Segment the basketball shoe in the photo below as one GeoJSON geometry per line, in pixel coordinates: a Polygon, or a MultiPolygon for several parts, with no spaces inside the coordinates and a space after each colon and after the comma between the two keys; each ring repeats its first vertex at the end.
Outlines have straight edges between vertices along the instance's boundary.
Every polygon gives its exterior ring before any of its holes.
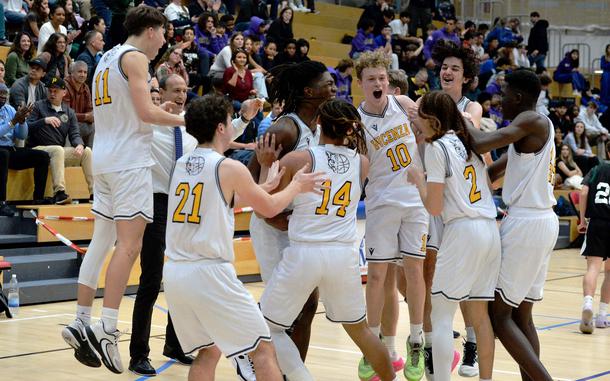
{"type": "Polygon", "coordinates": [[[231,363],[237,372],[238,380],[243,381],[256,381],[256,377],[254,367],[252,361],[248,355],[244,354],[245,355],[240,355],[236,356],[231,359],[231,363]]]}
{"type": "Polygon", "coordinates": [[[62,330],[62,337],[66,343],[74,349],[74,356],[78,361],[87,366],[96,368],[101,366],[101,361],[90,348],[87,341],[87,337],[84,325],[80,319],[76,319],[62,330]]]}
{"type": "Polygon", "coordinates": [[[425,352],[423,347],[424,343],[411,343],[407,338],[407,352],[406,363],[403,370],[403,373],[407,381],[417,381],[421,380],[424,375],[425,363],[425,352]]]}
{"type": "Polygon", "coordinates": [[[606,314],[598,314],[595,320],[595,327],[598,328],[602,329],[605,328],[610,327],[610,323],[605,315],[606,314]]]}
{"type": "Polygon", "coordinates": [[[106,332],[102,321],[101,320],[85,328],[90,347],[97,356],[110,371],[119,374],[124,371],[118,347],[118,339],[121,334],[117,329],[111,333],[106,332]]]}
{"type": "Polygon", "coordinates": [[[361,381],[381,381],[381,379],[376,373],[369,362],[363,357],[362,357],[359,363],[358,368],[358,376],[361,381]]]}
{"type": "Polygon", "coordinates": [[[462,362],[458,370],[458,374],[463,377],[475,377],[479,375],[479,371],[477,353],[477,344],[471,342],[465,341],[463,345],[463,355],[462,362]]]}

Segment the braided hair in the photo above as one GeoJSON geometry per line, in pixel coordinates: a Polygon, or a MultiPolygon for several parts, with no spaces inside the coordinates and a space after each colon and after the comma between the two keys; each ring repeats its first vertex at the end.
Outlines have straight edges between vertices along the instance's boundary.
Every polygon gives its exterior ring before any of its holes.
{"type": "Polygon", "coordinates": [[[328,70],[325,65],[317,61],[305,61],[295,64],[287,64],[274,67],[271,71],[273,78],[270,89],[270,99],[280,103],[284,102],[284,109],[280,115],[296,112],[298,106],[304,98],[304,88],[310,86],[310,84],[328,70]]]}
{"type": "Polygon", "coordinates": [[[364,133],[365,129],[360,116],[357,110],[352,104],[340,99],[330,99],[319,106],[318,114],[322,131],[327,138],[339,140],[340,139],[349,141],[346,146],[357,151],[358,153],[365,154],[367,153],[366,141],[364,133]]]}

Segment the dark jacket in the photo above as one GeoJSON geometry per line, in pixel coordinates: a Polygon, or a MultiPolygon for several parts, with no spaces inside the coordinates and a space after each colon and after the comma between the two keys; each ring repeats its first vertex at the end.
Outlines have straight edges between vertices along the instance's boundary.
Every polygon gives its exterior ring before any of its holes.
{"type": "Polygon", "coordinates": [[[268,30],[267,35],[267,39],[271,39],[276,42],[278,52],[279,51],[283,51],[287,41],[294,38],[292,27],[292,24],[288,24],[284,23],[282,19],[278,18],[272,22],[268,30]]]}
{"type": "Polygon", "coordinates": [[[549,24],[547,20],[539,19],[534,25],[531,30],[528,38],[527,49],[528,54],[531,54],[534,50],[538,50],[540,54],[546,55],[549,49],[549,45],[547,35],[547,31],[549,24]]]}
{"type": "Polygon", "coordinates": [[[72,146],[75,147],[80,144],[85,145],[80,135],[79,128],[76,115],[74,111],[64,103],[62,103],[62,110],[58,112],[51,107],[51,102],[45,99],[35,103],[33,110],[27,120],[29,129],[29,135],[27,145],[31,147],[56,145],[63,146],[68,136],[72,146]],[[59,118],[62,122],[60,127],[56,128],[49,124],[45,124],[45,118],[52,116],[59,118]]]}
{"type": "MultiPolygon", "coordinates": [[[[10,105],[17,109],[22,104],[27,104],[28,98],[29,76],[27,75],[16,80],[11,87],[10,92],[9,101],[10,105]]],[[[47,90],[45,86],[41,80],[36,87],[35,93],[36,101],[42,100],[47,98],[47,90]]]]}

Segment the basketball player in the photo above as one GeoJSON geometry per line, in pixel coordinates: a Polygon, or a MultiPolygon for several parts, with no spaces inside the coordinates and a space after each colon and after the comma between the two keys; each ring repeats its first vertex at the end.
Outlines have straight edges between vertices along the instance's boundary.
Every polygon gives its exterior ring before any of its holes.
{"type": "Polygon", "coordinates": [[[415,183],[425,206],[432,216],[441,216],[444,227],[432,287],[432,320],[434,324],[433,339],[434,381],[451,380],[451,364],[454,357],[452,325],[458,302],[466,301],[471,312],[476,333],[480,342],[480,380],[491,380],[492,374],[494,347],[494,336],[488,314],[488,301],[493,301],[500,263],[500,239],[495,220],[496,210],[488,184],[486,168],[482,158],[472,152],[466,124],[452,97],[442,91],[425,94],[421,99],[419,110],[420,119],[419,127],[429,143],[426,150],[425,161],[427,173],[427,181],[422,168],[410,166],[408,170],[408,181],[415,183]],[[455,282],[455,274],[462,274],[459,282],[455,282]],[[476,239],[477,245],[471,245],[476,239]]]}
{"type": "Polygon", "coordinates": [[[366,289],[367,309],[367,318],[374,335],[380,335],[380,323],[384,300],[384,284],[390,262],[402,261],[408,286],[407,292],[410,326],[410,333],[407,343],[407,358],[403,371],[408,381],[419,381],[424,375],[424,344],[422,328],[425,288],[423,272],[429,216],[424,207],[415,186],[402,181],[400,176],[412,162],[417,164],[421,163],[414,136],[405,110],[415,102],[405,96],[388,95],[388,73],[389,61],[381,52],[367,52],[361,55],[355,66],[359,83],[362,88],[365,100],[358,109],[366,129],[368,156],[371,165],[366,192],[366,234],[368,277],[366,289]]]}
{"type": "Polygon", "coordinates": [[[195,150],[178,160],[171,179],[168,207],[167,247],[166,254],[169,260],[164,267],[164,285],[169,308],[172,312],[176,330],[183,351],[188,354],[198,352],[189,372],[188,380],[213,380],[216,366],[221,352],[230,358],[243,353],[250,355],[260,380],[282,381],[268,328],[254,299],[237,278],[233,265],[234,205],[252,205],[262,215],[270,217],[280,212],[300,193],[312,191],[315,185],[322,183],[320,172],[305,174],[308,166],[295,170],[291,182],[281,191],[272,196],[265,192],[276,188],[283,171],[277,173],[277,163],[271,171],[269,181],[261,187],[255,184],[246,167],[237,161],[222,156],[233,140],[233,131],[230,118],[233,112],[232,104],[222,96],[210,95],[192,101],[185,115],[187,132],[195,137],[200,144],[195,150]]]}
{"type": "Polygon", "coordinates": [[[292,214],[288,226],[289,245],[273,273],[260,300],[261,309],[270,327],[273,340],[277,348],[278,360],[281,368],[289,381],[310,381],[314,380],[301,360],[296,346],[288,337],[286,333],[313,289],[318,288],[325,306],[327,318],[332,322],[341,323],[350,337],[358,346],[375,369],[366,381],[377,371],[381,380],[397,380],[388,355],[379,339],[368,328],[365,320],[366,312],[362,292],[356,244],[356,212],[362,184],[368,173],[368,159],[358,152],[366,152],[364,133],[357,110],[350,104],[342,100],[330,100],[320,106],[318,122],[322,129],[320,144],[304,151],[292,152],[282,158],[279,165],[287,169],[278,189],[283,189],[297,170],[305,165],[311,167],[313,171],[324,171],[328,176],[323,193],[297,196],[294,201],[292,214]]]}
{"type": "MultiPolygon", "coordinates": [[[[279,66],[273,70],[274,78],[270,93],[271,99],[284,104],[284,110],[267,131],[267,140],[274,135],[277,146],[271,149],[272,154],[264,157],[260,155],[252,157],[249,167],[254,179],[266,179],[266,172],[273,161],[292,151],[304,150],[318,144],[320,133],[316,127],[315,116],[320,104],[335,96],[337,90],[332,77],[324,64],[316,61],[305,61],[298,64],[279,66]]],[[[274,269],[281,259],[283,250],[288,246],[287,221],[288,212],[271,219],[265,220],[253,215],[251,219],[250,230],[256,257],[261,269],[261,276],[264,282],[269,280],[274,269]]],[[[317,308],[318,298],[318,291],[313,291],[293,325],[290,337],[296,344],[304,362],[309,344],[311,325],[317,308]]]]}
{"type": "MultiPolygon", "coordinates": [[[[584,179],[580,199],[580,214],[579,233],[586,233],[585,240],[580,253],[587,259],[587,271],[583,279],[583,293],[584,297],[580,327],[582,333],[591,334],[595,328],[607,328],[610,324],[607,319],[608,304],[610,300],[610,261],[606,261],[610,256],[609,228],[610,224],[610,162],[604,162],[591,170],[584,179]],[[604,266],[604,280],[601,287],[601,298],[598,315],[593,324],[593,303],[598,275],[604,266]]],[[[610,156],[610,143],[606,143],[606,155],[610,156]]]]}
{"type": "Polygon", "coordinates": [[[469,126],[473,150],[478,154],[509,145],[508,152],[490,166],[488,171],[493,182],[504,173],[503,200],[508,207],[508,217],[503,220],[500,229],[502,249],[502,258],[495,299],[491,308],[494,331],[506,349],[519,365],[523,380],[550,381],[551,377],[539,359],[540,345],[532,317],[533,303],[542,299],[543,289],[549,262],[558,234],[558,219],[552,208],[556,202],[553,193],[553,183],[555,172],[555,150],[553,125],[547,117],[536,112],[536,103],[540,90],[540,81],[534,73],[527,70],[517,70],[506,76],[503,88],[502,108],[505,119],[512,120],[511,125],[493,132],[483,132],[469,126]]]}
{"type": "Polygon", "coordinates": [[[135,7],[128,12],[124,23],[128,36],[126,44],[116,46],[104,54],[98,65],[94,75],[93,110],[96,121],[96,146],[93,153],[94,199],[92,210],[96,217],[91,244],[80,268],[77,307],[77,319],[61,332],[65,340],[75,348],[75,357],[87,365],[99,366],[99,358],[107,368],[116,373],[123,373],[123,366],[117,345],[120,332],[116,329],[119,307],[131,269],[141,250],[143,234],[146,224],[152,221],[153,209],[153,193],[150,167],[154,164],[151,155],[152,124],[171,126],[184,125],[184,118],[166,111],[154,105],[149,94],[148,61],[153,59],[164,42],[164,26],[167,21],[161,11],[149,7],[135,7]],[[92,302],[96,291],[99,274],[105,258],[116,240],[116,247],[106,273],[104,299],[101,320],[90,326],[92,302]],[[92,351],[85,349],[88,341],[92,351]]]}
{"type": "MultiPolygon", "coordinates": [[[[449,95],[456,104],[460,112],[468,114],[472,123],[479,129],[482,114],[482,106],[477,102],[472,102],[462,94],[468,89],[478,72],[478,66],[474,52],[470,49],[459,46],[449,40],[441,40],[434,46],[432,59],[440,65],[440,71],[439,75],[442,91],[449,95]]],[[[431,289],[435,268],[437,252],[440,246],[443,233],[443,225],[441,216],[430,216],[429,231],[426,256],[424,263],[424,274],[426,282],[426,301],[424,313],[424,333],[426,340],[426,375],[430,380],[433,373],[432,339],[431,304],[431,289]]],[[[459,375],[465,377],[475,377],[479,375],[477,359],[476,335],[473,327],[468,309],[468,304],[460,302],[460,306],[466,326],[466,339],[463,346],[462,362],[458,370],[459,375]]],[[[410,114],[414,123],[418,123],[418,111],[414,109],[409,109],[410,114]]],[[[459,361],[459,353],[455,351],[452,361],[452,370],[459,361]]],[[[491,157],[487,153],[484,157],[487,163],[491,164],[491,157]]]]}

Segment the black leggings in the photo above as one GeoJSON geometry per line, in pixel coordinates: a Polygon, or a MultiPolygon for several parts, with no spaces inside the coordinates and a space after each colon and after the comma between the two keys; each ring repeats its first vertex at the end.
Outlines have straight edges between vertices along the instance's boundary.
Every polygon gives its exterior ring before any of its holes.
{"type": "Polygon", "coordinates": [[[48,154],[44,151],[27,148],[0,146],[0,201],[6,201],[6,194],[8,175],[8,169],[22,170],[23,169],[34,168],[34,200],[44,199],[44,195],[48,172],[49,163],[50,159],[48,154]]]}

